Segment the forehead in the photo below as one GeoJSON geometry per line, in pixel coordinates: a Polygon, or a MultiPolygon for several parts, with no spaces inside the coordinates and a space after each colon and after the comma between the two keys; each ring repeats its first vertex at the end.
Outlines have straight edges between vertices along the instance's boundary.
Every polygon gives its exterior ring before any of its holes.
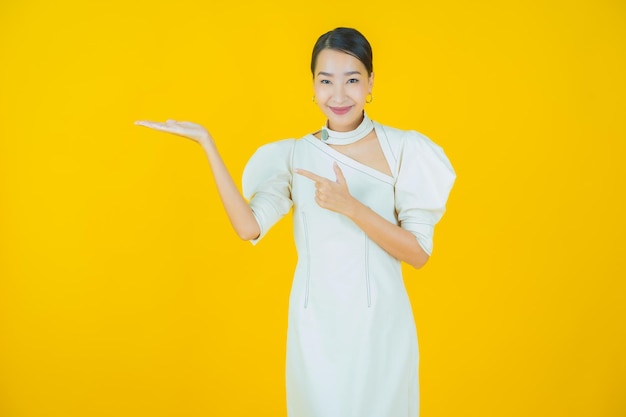
{"type": "Polygon", "coordinates": [[[316,63],[316,73],[321,71],[330,73],[352,71],[358,71],[363,73],[367,72],[363,63],[354,56],[344,52],[331,49],[324,49],[318,55],[316,63]]]}

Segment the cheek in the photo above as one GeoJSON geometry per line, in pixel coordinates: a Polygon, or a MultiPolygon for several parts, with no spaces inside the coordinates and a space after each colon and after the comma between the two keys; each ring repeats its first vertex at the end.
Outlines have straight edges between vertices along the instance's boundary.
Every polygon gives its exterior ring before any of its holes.
{"type": "Polygon", "coordinates": [[[324,86],[319,85],[315,85],[317,86],[314,86],[314,91],[318,101],[321,101],[325,99],[329,96],[329,90],[328,88],[324,88],[324,86]]]}
{"type": "Polygon", "coordinates": [[[361,86],[355,87],[352,91],[352,98],[358,101],[364,101],[367,95],[369,90],[367,86],[359,85],[361,86]]]}

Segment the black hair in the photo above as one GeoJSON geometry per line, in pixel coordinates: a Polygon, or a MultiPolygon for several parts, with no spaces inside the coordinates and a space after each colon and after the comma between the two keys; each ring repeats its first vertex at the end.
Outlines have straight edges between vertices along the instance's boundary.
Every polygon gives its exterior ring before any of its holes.
{"type": "Polygon", "coordinates": [[[322,50],[327,49],[331,49],[343,52],[353,56],[363,63],[370,76],[373,71],[373,55],[371,46],[367,39],[358,31],[352,28],[338,27],[320,36],[314,46],[311,61],[311,71],[314,76],[317,57],[322,50]]]}

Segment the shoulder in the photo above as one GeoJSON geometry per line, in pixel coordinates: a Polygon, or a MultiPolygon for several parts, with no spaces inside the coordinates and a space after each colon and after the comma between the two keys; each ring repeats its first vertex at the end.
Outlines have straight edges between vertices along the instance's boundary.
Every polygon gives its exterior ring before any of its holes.
{"type": "Polygon", "coordinates": [[[260,160],[264,162],[270,162],[280,160],[286,161],[290,160],[296,140],[294,139],[284,139],[267,143],[260,146],[256,149],[250,158],[249,164],[260,160]]]}
{"type": "Polygon", "coordinates": [[[449,162],[441,146],[424,134],[415,130],[405,130],[377,123],[376,124],[377,131],[379,134],[379,138],[383,144],[389,148],[397,163],[402,164],[402,161],[417,162],[419,163],[425,159],[434,159],[443,162],[449,166],[449,162]]]}
{"type": "Polygon", "coordinates": [[[376,123],[377,131],[381,132],[384,140],[387,140],[391,146],[400,150],[406,147],[433,147],[441,148],[434,141],[424,134],[415,130],[405,130],[378,123],[376,123]]]}
{"type": "Polygon", "coordinates": [[[257,190],[269,181],[279,179],[284,183],[288,183],[291,176],[292,166],[293,150],[296,139],[284,139],[267,143],[259,147],[251,156],[243,169],[242,180],[242,190],[247,199],[257,190]]]}
{"type": "Polygon", "coordinates": [[[278,152],[278,153],[283,152],[289,152],[295,146],[296,139],[291,138],[289,139],[284,139],[271,142],[264,144],[257,148],[256,153],[265,153],[269,152],[273,153],[278,152]]]}

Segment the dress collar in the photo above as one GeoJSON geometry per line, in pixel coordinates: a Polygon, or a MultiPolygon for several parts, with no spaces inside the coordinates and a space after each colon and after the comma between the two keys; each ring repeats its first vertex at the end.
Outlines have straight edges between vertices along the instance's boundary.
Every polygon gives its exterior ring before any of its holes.
{"type": "Polygon", "coordinates": [[[321,134],[321,138],[324,143],[334,145],[346,145],[354,143],[368,135],[374,128],[372,120],[363,111],[363,120],[357,128],[351,131],[341,132],[334,131],[328,128],[328,121],[323,128],[322,126],[321,134]]]}

